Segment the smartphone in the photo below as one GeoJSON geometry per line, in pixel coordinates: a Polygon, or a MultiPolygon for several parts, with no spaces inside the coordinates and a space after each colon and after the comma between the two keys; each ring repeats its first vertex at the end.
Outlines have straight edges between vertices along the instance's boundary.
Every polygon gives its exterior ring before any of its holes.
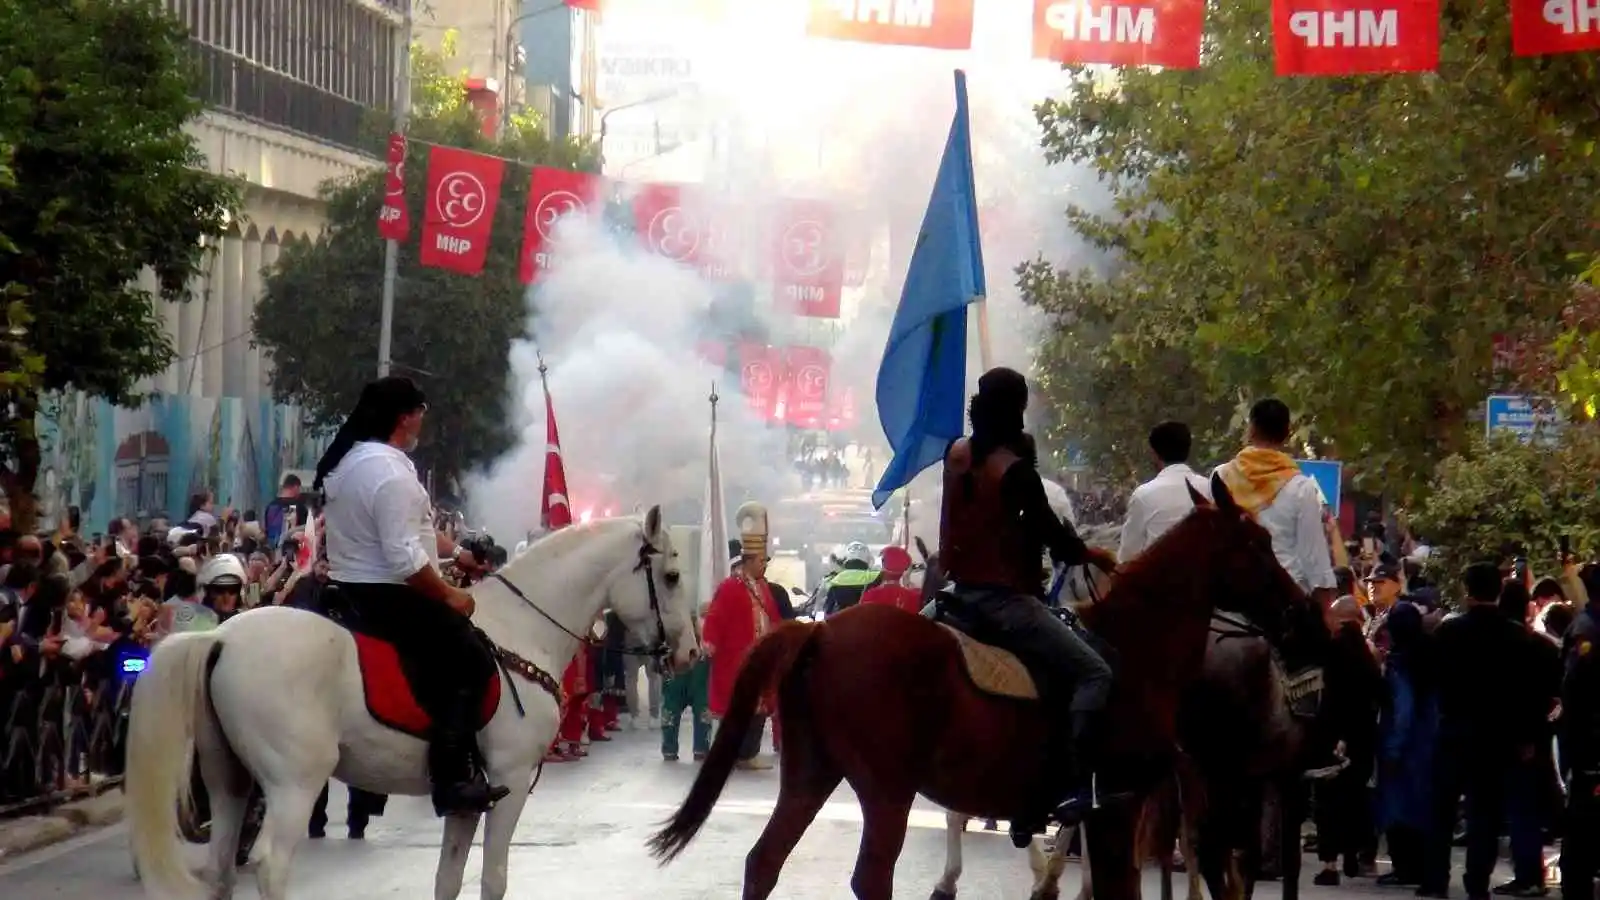
{"type": "Polygon", "coordinates": [[[1559,535],[1559,550],[1562,563],[1565,564],[1568,558],[1571,554],[1570,537],[1566,534],[1559,535]]]}
{"type": "Polygon", "coordinates": [[[1527,559],[1519,557],[1514,560],[1513,567],[1513,574],[1516,579],[1525,579],[1527,572],[1527,559]]]}
{"type": "Polygon", "coordinates": [[[67,516],[70,529],[75,533],[79,531],[81,527],[81,512],[80,507],[74,505],[68,507],[67,516]]]}

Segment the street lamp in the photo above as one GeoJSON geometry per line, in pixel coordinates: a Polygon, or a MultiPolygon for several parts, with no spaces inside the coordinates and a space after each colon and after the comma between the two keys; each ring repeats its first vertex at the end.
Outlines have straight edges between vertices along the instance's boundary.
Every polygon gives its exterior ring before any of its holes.
{"type": "MultiPolygon", "coordinates": [[[[556,3],[517,15],[508,24],[505,36],[504,90],[506,94],[502,102],[501,129],[502,135],[508,130],[510,115],[510,98],[512,69],[519,43],[516,39],[515,33],[516,27],[519,23],[559,10],[571,8],[562,0],[556,3]]],[[[524,90],[526,90],[526,80],[524,76],[524,90]]]]}
{"type": "MultiPolygon", "coordinates": [[[[655,93],[637,100],[604,109],[600,118],[599,138],[600,142],[600,171],[605,172],[605,143],[608,132],[608,119],[611,114],[629,109],[657,103],[695,92],[692,84],[655,93]]],[[[657,129],[659,133],[659,123],[657,129]]]]}

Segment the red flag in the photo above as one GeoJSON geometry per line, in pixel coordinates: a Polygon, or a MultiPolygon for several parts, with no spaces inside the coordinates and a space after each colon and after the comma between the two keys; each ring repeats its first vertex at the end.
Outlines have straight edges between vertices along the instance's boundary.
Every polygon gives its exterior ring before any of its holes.
{"type": "Polygon", "coordinates": [[[1437,68],[1440,50],[1440,0],[1273,0],[1273,32],[1278,75],[1338,75],[1430,71],[1437,68]]]}
{"type": "Polygon", "coordinates": [[[1033,58],[1072,64],[1147,65],[1188,69],[1199,68],[1205,0],[1046,0],[1034,0],[1033,58]]]}
{"type": "Polygon", "coordinates": [[[318,517],[312,516],[305,525],[299,544],[295,564],[296,571],[303,574],[311,571],[318,556],[319,546],[319,524],[318,517]]]}
{"type": "Polygon", "coordinates": [[[845,266],[832,208],[824,201],[787,201],[780,209],[774,224],[773,262],[775,294],[781,308],[798,315],[823,318],[837,318],[840,313],[840,299],[845,266]]]}
{"type": "Polygon", "coordinates": [[[853,388],[847,387],[830,389],[826,425],[829,431],[847,431],[853,428],[858,421],[853,388]]]}
{"type": "Polygon", "coordinates": [[[1511,0],[1511,17],[1513,48],[1516,55],[1543,55],[1600,50],[1600,0],[1511,0]]]}
{"type": "Polygon", "coordinates": [[[785,366],[788,391],[785,415],[787,423],[802,428],[817,428],[823,425],[827,408],[831,359],[826,351],[811,346],[791,346],[786,350],[785,366]]]}
{"type": "Polygon", "coordinates": [[[409,216],[405,196],[404,166],[407,152],[407,142],[404,134],[392,133],[389,139],[384,201],[379,213],[378,232],[384,240],[405,241],[409,235],[409,216]]]}
{"type": "Polygon", "coordinates": [[[567,484],[552,400],[546,384],[545,393],[547,412],[547,444],[541,515],[542,526],[547,530],[555,530],[573,524],[573,519],[567,492],[567,484]]]}
{"type": "Polygon", "coordinates": [[[454,148],[433,147],[428,166],[426,215],[422,233],[420,260],[422,265],[472,275],[481,273],[485,262],[505,164],[501,159],[454,148]]]}
{"type": "Polygon", "coordinates": [[[774,348],[761,344],[748,343],[740,345],[739,351],[741,387],[753,412],[762,420],[771,419],[779,405],[779,393],[781,377],[781,358],[774,348]]]}
{"type": "Polygon", "coordinates": [[[698,265],[706,229],[697,212],[685,208],[682,186],[666,184],[645,184],[638,189],[633,202],[636,231],[651,251],[666,258],[690,266],[698,265]]]}
{"type": "Polygon", "coordinates": [[[597,175],[561,169],[535,167],[530,178],[519,272],[523,284],[528,284],[552,266],[560,239],[556,227],[557,221],[568,215],[582,217],[599,212],[603,179],[597,175]]]}
{"type": "Polygon", "coordinates": [[[810,0],[806,34],[810,37],[881,44],[905,45],[954,50],[970,50],[973,30],[974,0],[810,0]]]}

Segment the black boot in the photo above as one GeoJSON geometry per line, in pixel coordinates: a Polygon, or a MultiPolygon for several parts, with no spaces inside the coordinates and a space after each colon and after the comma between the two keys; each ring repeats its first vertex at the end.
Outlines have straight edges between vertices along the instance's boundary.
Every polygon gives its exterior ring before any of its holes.
{"type": "Polygon", "coordinates": [[[1131,795],[1123,793],[1108,793],[1095,783],[1100,760],[1100,713],[1075,711],[1071,715],[1073,790],[1050,817],[1065,827],[1077,826],[1096,807],[1125,799],[1131,795]]]}
{"type": "Polygon", "coordinates": [[[429,749],[429,763],[433,803],[437,815],[443,816],[453,813],[485,813],[510,793],[509,788],[489,784],[485,774],[475,759],[476,739],[474,720],[479,706],[468,693],[457,697],[447,718],[437,723],[429,749]]]}

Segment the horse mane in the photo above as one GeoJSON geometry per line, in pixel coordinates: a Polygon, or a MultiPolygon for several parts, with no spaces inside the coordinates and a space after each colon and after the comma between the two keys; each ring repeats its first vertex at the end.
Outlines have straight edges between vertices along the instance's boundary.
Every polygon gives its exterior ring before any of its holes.
{"type": "Polygon", "coordinates": [[[548,532],[532,542],[522,551],[509,558],[504,568],[508,570],[525,559],[538,559],[560,558],[596,532],[614,527],[617,523],[626,522],[638,523],[640,519],[637,515],[596,519],[586,522],[578,523],[548,532]]]}
{"type": "Polygon", "coordinates": [[[1119,568],[1109,591],[1098,601],[1085,608],[1084,615],[1091,627],[1109,625],[1126,615],[1147,628],[1151,620],[1143,618],[1151,614],[1172,612],[1177,605],[1192,601],[1197,592],[1193,590],[1172,590],[1176,584],[1188,582],[1192,587],[1192,575],[1206,565],[1203,555],[1211,550],[1210,542],[1199,537],[1212,528],[1209,518],[1220,514],[1214,507],[1199,506],[1135,558],[1119,568]]]}

